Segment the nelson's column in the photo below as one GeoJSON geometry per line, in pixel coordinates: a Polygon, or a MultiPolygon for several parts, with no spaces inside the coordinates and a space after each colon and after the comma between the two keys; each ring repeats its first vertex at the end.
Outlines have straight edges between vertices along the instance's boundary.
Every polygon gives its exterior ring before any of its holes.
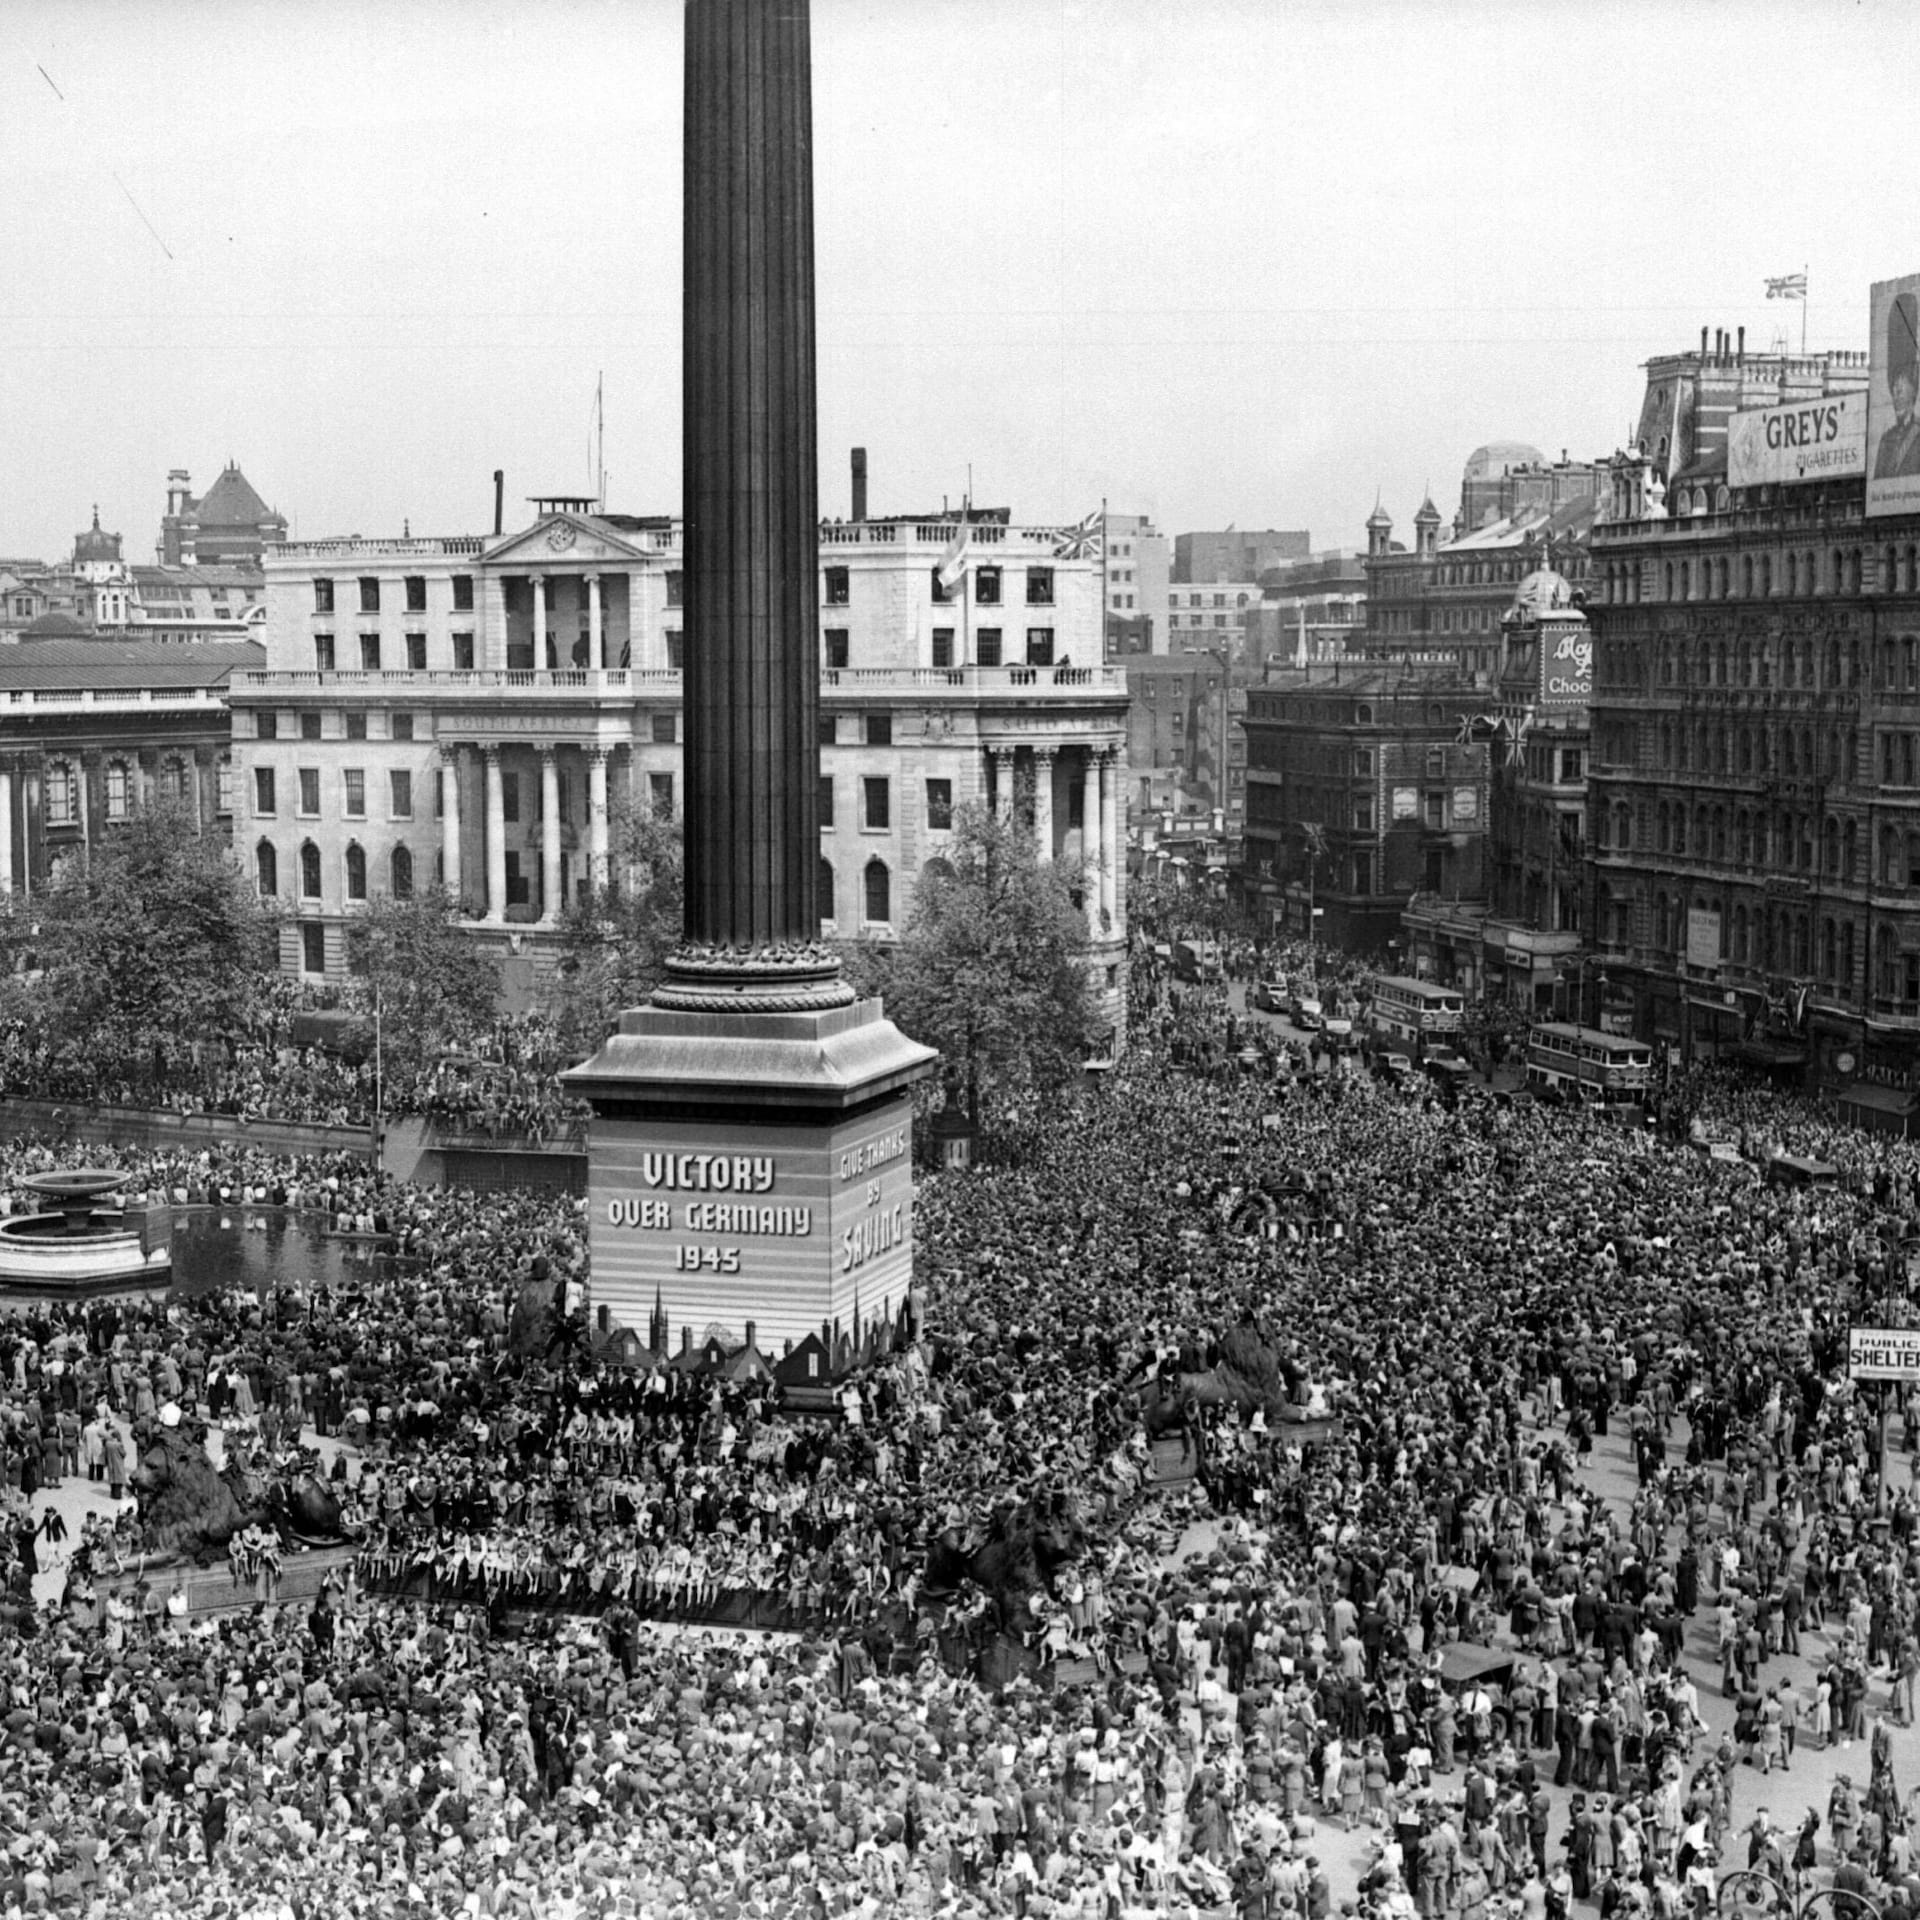
{"type": "Polygon", "coordinates": [[[685,925],[664,983],[567,1082],[592,1105],[589,1187],[593,1307],[616,1325],[752,1335],[767,1357],[823,1329],[850,1341],[901,1313],[911,1280],[912,1184],[910,1089],[936,1058],[885,1020],[879,1001],[857,1002],[819,933],[817,510],[809,0],[690,0],[686,10],[684,228],[685,925]]]}

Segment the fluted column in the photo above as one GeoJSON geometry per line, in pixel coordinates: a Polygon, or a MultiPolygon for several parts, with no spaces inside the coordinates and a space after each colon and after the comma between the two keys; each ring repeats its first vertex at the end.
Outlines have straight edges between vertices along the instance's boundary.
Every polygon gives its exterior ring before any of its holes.
{"type": "Polygon", "coordinates": [[[1110,933],[1117,925],[1117,889],[1122,857],[1118,844],[1117,757],[1112,749],[1103,749],[1099,755],[1101,799],[1100,811],[1101,873],[1100,885],[1101,931],[1110,933]]]}
{"type": "Polygon", "coordinates": [[[1054,859],[1053,810],[1053,781],[1056,751],[1051,745],[1034,749],[1034,828],[1038,857],[1041,862],[1050,862],[1054,859]]]}
{"type": "Polygon", "coordinates": [[[484,913],[488,921],[498,923],[504,919],[506,903],[506,865],[504,792],[500,748],[496,743],[483,746],[485,777],[485,870],[487,894],[484,913]]]}
{"type": "Polygon", "coordinates": [[[605,668],[608,664],[604,656],[604,619],[601,578],[597,573],[587,576],[589,623],[589,666],[595,669],[605,668]]]}
{"type": "Polygon", "coordinates": [[[14,776],[13,764],[10,760],[0,763],[0,894],[11,895],[14,890],[13,841],[13,798],[14,776]]]}
{"type": "Polygon", "coordinates": [[[533,594],[533,644],[531,665],[535,671],[545,670],[547,663],[548,628],[550,616],[548,601],[548,581],[544,574],[531,575],[533,594]]]}
{"type": "Polygon", "coordinates": [[[1081,858],[1084,871],[1083,899],[1090,932],[1097,935],[1100,929],[1101,879],[1104,852],[1101,821],[1099,760],[1095,749],[1090,746],[1085,749],[1082,763],[1081,858]]]}
{"type": "Polygon", "coordinates": [[[549,746],[540,748],[542,792],[542,881],[541,918],[547,925],[555,924],[564,903],[561,898],[561,825],[559,783],[556,748],[549,746]]]}
{"type": "Polygon", "coordinates": [[[993,768],[993,809],[996,819],[1004,824],[1011,822],[1013,815],[1013,790],[1016,749],[996,746],[988,749],[993,768]]]}
{"type": "Polygon", "coordinates": [[[441,769],[443,887],[448,896],[458,907],[464,904],[462,866],[460,793],[459,784],[459,747],[453,743],[440,746],[441,769]]]}
{"type": "Polygon", "coordinates": [[[759,0],[703,0],[687,8],[684,229],[685,931],[689,948],[817,947],[819,638],[810,47],[806,6],[759,0]]]}
{"type": "Polygon", "coordinates": [[[608,750],[595,746],[588,751],[588,794],[589,874],[591,887],[597,894],[605,889],[608,881],[609,843],[608,750]]]}

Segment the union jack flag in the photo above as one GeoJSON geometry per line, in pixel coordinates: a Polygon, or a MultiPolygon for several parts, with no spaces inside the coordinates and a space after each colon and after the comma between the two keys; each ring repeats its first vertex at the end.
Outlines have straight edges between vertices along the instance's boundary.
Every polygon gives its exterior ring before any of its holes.
{"type": "Polygon", "coordinates": [[[1104,554],[1104,511],[1095,510],[1074,526],[1061,530],[1056,536],[1053,550],[1055,558],[1063,560],[1100,559],[1104,554]]]}
{"type": "Polygon", "coordinates": [[[1808,296],[1808,275],[1804,272],[1778,277],[1769,277],[1766,282],[1766,298],[1773,299],[1805,300],[1808,296]]]}

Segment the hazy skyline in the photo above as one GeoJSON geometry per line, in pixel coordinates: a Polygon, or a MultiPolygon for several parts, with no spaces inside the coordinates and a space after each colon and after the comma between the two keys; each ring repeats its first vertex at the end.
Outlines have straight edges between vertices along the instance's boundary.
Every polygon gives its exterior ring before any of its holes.
{"type": "MultiPolygon", "coordinates": [[[[1799,339],[1800,308],[1763,299],[1765,277],[1809,269],[1808,347],[1865,347],[1869,281],[1920,268],[1920,245],[1895,212],[1908,190],[1907,10],[1891,4],[1314,5],[1116,0],[813,0],[821,512],[847,512],[847,448],[868,447],[873,512],[923,509],[972,491],[1030,521],[1076,518],[1100,504],[1153,513],[1162,528],[1308,526],[1318,546],[1357,546],[1377,489],[1404,535],[1425,486],[1449,515],[1469,451],[1498,438],[1585,458],[1621,445],[1640,404],[1642,360],[1697,342],[1702,325],[1799,339]]],[[[592,395],[605,372],[608,506],[629,513],[679,510],[681,4],[676,0],[550,0],[536,8],[201,0],[15,1],[0,27],[0,234],[9,268],[0,321],[5,438],[0,554],[61,558],[95,506],[137,562],[151,559],[172,466],[204,490],[232,457],[299,536],[487,531],[493,468],[505,468],[509,527],[534,492],[589,491],[592,395]]]]}

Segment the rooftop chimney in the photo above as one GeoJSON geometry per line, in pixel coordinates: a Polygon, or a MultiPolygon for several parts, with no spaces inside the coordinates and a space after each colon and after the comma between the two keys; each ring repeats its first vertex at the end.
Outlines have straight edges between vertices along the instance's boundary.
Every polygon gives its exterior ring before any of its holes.
{"type": "Polygon", "coordinates": [[[495,538],[503,533],[504,470],[496,469],[493,475],[495,496],[494,531],[495,538]]]}
{"type": "Polygon", "coordinates": [[[865,447],[854,447],[851,453],[851,518],[854,523],[861,524],[867,520],[867,456],[865,447]]]}
{"type": "Polygon", "coordinates": [[[1703,359],[1707,356],[1708,346],[1709,328],[1703,324],[1700,339],[1700,354],[1703,359]]]}
{"type": "Polygon", "coordinates": [[[1736,358],[1744,361],[1744,339],[1745,329],[1742,325],[1737,332],[1736,358]]]}

